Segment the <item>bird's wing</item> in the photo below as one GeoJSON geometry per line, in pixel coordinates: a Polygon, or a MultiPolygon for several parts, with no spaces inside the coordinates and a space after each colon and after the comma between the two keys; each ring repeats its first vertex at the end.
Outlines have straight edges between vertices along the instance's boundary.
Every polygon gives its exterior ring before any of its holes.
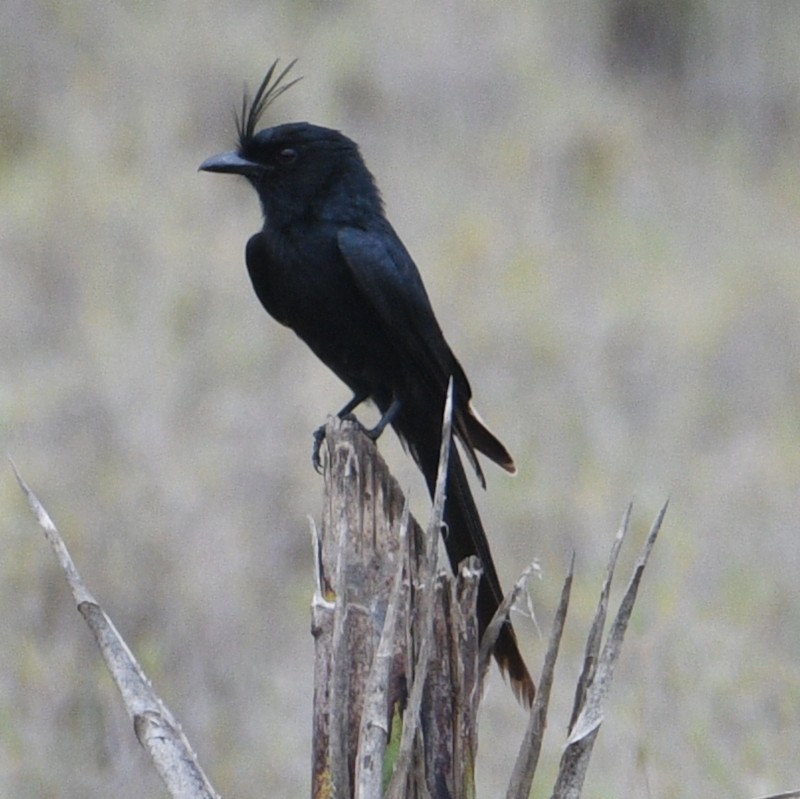
{"type": "Polygon", "coordinates": [[[513,460],[505,448],[485,426],[474,411],[470,402],[471,390],[466,375],[444,338],[416,266],[401,241],[387,223],[387,230],[371,231],[349,227],[341,229],[338,234],[338,245],[361,293],[376,311],[381,321],[406,358],[415,365],[433,394],[444,397],[450,376],[454,378],[456,399],[455,428],[464,445],[470,461],[483,484],[484,480],[474,449],[479,450],[510,472],[515,470],[513,460]]]}
{"type": "Polygon", "coordinates": [[[452,373],[464,401],[469,400],[470,390],[466,376],[447,345],[414,262],[397,236],[392,230],[374,232],[348,227],[340,230],[338,234],[339,247],[361,293],[375,310],[386,329],[403,352],[443,396],[452,373]]]}

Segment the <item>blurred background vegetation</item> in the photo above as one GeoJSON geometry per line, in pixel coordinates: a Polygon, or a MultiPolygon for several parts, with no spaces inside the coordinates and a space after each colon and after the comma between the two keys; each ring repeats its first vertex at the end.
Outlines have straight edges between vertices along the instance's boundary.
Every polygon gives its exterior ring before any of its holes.
{"type": "MultiPolygon", "coordinates": [[[[799,484],[800,6],[790,0],[652,0],[460,2],[174,2],[5,0],[0,8],[0,330],[0,439],[62,529],[86,578],[181,719],[219,790],[226,796],[303,795],[308,792],[312,646],[309,628],[312,567],[308,515],[318,518],[322,483],[310,466],[310,432],[349,395],[291,334],[266,317],[252,293],[243,263],[244,242],[260,223],[255,195],[244,182],[196,173],[199,162],[233,143],[232,110],[275,57],[298,58],[303,80],[270,110],[267,123],[304,119],[342,129],[358,141],[383,190],[390,217],[419,264],[443,327],[472,380],[477,406],[518,459],[518,479],[493,471],[479,500],[505,584],[536,556],[543,575],[532,587],[538,622],[546,633],[569,555],[577,553],[577,587],[550,727],[547,769],[555,770],[585,632],[617,521],[633,496],[636,528],[628,563],[661,502],[671,496],[670,511],[640,598],[585,793],[589,796],[749,796],[796,787],[800,730],[799,484]]],[[[8,467],[0,475],[0,795],[13,797],[163,796],[8,467]]],[[[511,766],[525,717],[495,673],[482,717],[479,796],[499,796],[511,766]]],[[[413,466],[388,433],[380,445],[424,520],[427,497],[413,466]]],[[[523,616],[515,621],[536,673],[544,646],[523,616]]]]}

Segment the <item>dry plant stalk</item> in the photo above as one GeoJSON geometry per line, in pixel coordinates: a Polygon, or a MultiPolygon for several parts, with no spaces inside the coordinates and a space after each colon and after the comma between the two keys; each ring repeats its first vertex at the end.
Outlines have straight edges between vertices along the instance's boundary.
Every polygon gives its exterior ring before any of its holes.
{"type": "MultiPolygon", "coordinates": [[[[474,796],[474,766],[477,749],[477,711],[495,632],[524,585],[525,574],[504,602],[479,643],[474,609],[480,570],[475,558],[463,565],[457,577],[437,571],[436,557],[443,499],[440,485],[428,531],[424,534],[408,512],[402,493],[369,439],[352,423],[331,420],[327,429],[326,498],[321,535],[317,540],[317,589],[314,606],[316,649],[312,796],[316,799],[351,796],[360,799],[474,796]]],[[[666,503],[654,521],[605,642],[603,636],[614,569],[631,518],[629,506],[614,540],[594,620],[590,629],[559,773],[551,795],[555,799],[579,797],[644,568],[666,512],[666,503]]],[[[507,799],[529,797],[542,746],[556,661],[567,612],[573,575],[571,564],[554,619],[537,694],[506,795],[507,799]]]]}
{"type": "Polygon", "coordinates": [[[90,592],[77,569],[57,528],[37,497],[25,482],[12,462],[12,468],[34,514],[54,552],[66,577],[79,611],[92,632],[109,671],[116,684],[139,741],[150,756],[172,799],[220,799],[218,795],[201,769],[194,752],[180,725],[171,712],[154,690],[150,681],[110,619],[90,592]]]}
{"type": "MultiPolygon", "coordinates": [[[[331,419],[326,430],[326,494],[321,533],[316,539],[317,585],[313,609],[313,631],[316,643],[312,793],[315,799],[352,796],[362,799],[382,797],[472,796],[479,690],[477,660],[479,648],[475,606],[480,575],[476,560],[467,561],[456,577],[438,571],[436,562],[444,496],[438,491],[431,523],[425,533],[409,514],[403,494],[370,440],[352,423],[331,419]]],[[[441,475],[446,470],[446,450],[441,475]]]]}
{"type": "MultiPolygon", "coordinates": [[[[450,432],[449,421],[444,426],[439,477],[430,524],[424,532],[409,514],[404,497],[373,444],[355,424],[332,419],[326,429],[325,503],[320,536],[314,535],[317,573],[312,630],[316,640],[312,767],[313,799],[439,799],[471,799],[474,795],[474,768],[477,746],[477,713],[493,635],[514,598],[523,590],[524,576],[507,598],[480,643],[475,610],[480,571],[476,558],[466,560],[455,577],[437,567],[450,432]]],[[[181,799],[217,799],[178,723],[157,694],[124,641],[84,583],[47,511],[14,468],[17,479],[67,578],[78,608],[92,631],[133,722],[136,735],[150,755],[171,796],[181,799]]],[[[615,564],[630,522],[630,507],[624,517],[612,547],[594,621],[590,629],[559,773],[551,795],[555,799],[579,797],[639,584],[667,508],[665,503],[652,526],[605,641],[603,637],[615,564]]],[[[530,794],[546,726],[548,702],[573,579],[571,565],[556,614],[536,697],[506,795],[507,799],[526,799],[530,794]]],[[[800,795],[790,791],[774,799],[800,795]]]]}

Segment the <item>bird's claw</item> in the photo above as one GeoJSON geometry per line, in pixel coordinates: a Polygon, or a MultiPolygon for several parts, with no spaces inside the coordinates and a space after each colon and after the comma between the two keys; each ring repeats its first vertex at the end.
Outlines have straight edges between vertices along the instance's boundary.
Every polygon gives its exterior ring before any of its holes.
{"type": "MultiPolygon", "coordinates": [[[[341,421],[345,421],[353,424],[356,428],[373,442],[377,441],[384,429],[386,422],[382,420],[374,428],[368,428],[361,423],[354,413],[348,412],[337,416],[341,421]]],[[[321,446],[326,436],[326,425],[323,424],[313,432],[312,464],[317,473],[322,474],[321,446]]]]}
{"type": "Polygon", "coordinates": [[[318,474],[322,474],[321,447],[326,435],[326,426],[323,424],[314,431],[313,434],[312,463],[315,470],[318,474]]]}
{"type": "Polygon", "coordinates": [[[351,423],[355,426],[360,430],[364,430],[364,427],[353,412],[349,412],[337,417],[342,421],[351,423]]]}

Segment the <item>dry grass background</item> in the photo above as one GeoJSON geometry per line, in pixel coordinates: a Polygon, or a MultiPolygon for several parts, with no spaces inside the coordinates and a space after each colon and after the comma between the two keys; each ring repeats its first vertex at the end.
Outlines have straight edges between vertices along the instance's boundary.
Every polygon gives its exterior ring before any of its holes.
{"type": "MultiPolygon", "coordinates": [[[[307,795],[311,682],[309,514],[318,515],[322,483],[310,467],[310,431],[348,397],[343,387],[257,305],[243,266],[243,244],[260,223],[255,196],[243,182],[196,173],[199,162],[233,142],[232,110],[246,81],[253,87],[275,56],[297,57],[304,80],[271,109],[270,122],[305,119],[343,129],[358,141],[383,190],[391,218],[420,265],[442,325],[473,382],[477,405],[516,455],[522,473],[515,481],[493,472],[480,504],[506,584],[535,556],[544,574],[532,587],[539,621],[546,628],[570,553],[577,552],[576,592],[546,757],[556,766],[583,634],[617,520],[632,496],[641,535],[667,494],[673,502],[640,598],[585,796],[750,796],[797,786],[800,739],[800,546],[800,403],[798,309],[800,302],[800,8],[792,2],[607,0],[603,2],[331,2],[61,3],[6,0],[0,8],[0,331],[0,441],[59,523],[84,574],[180,718],[223,796],[307,795]]],[[[0,475],[0,794],[11,797],[163,796],[8,468],[0,475]]],[[[496,674],[482,715],[479,796],[500,796],[525,719],[496,674]]],[[[380,445],[425,518],[425,488],[389,434],[380,445]]],[[[543,647],[522,617],[517,622],[536,671],[543,647]]]]}

